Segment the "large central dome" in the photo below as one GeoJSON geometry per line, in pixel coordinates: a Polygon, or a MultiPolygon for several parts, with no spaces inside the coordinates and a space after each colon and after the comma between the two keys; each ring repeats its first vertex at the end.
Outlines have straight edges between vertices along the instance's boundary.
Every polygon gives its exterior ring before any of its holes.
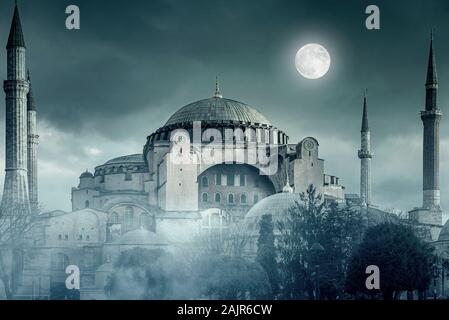
{"type": "Polygon", "coordinates": [[[270,122],[263,115],[253,108],[240,102],[216,96],[211,98],[198,101],[183,107],[170,117],[165,126],[169,126],[182,123],[191,123],[195,121],[208,122],[240,122],[271,126],[270,122]]]}

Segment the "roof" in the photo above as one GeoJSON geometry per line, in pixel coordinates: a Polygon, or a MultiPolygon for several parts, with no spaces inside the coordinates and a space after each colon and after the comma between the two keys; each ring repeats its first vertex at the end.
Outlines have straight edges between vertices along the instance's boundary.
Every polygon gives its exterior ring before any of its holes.
{"type": "Polygon", "coordinates": [[[21,25],[20,17],[17,5],[16,4],[14,11],[13,19],[12,22],[9,36],[7,46],[7,48],[21,47],[25,48],[25,43],[21,25]]]}
{"type": "Polygon", "coordinates": [[[81,174],[79,178],[81,179],[86,178],[94,178],[94,175],[88,171],[87,170],[81,174]]]}
{"type": "Polygon", "coordinates": [[[449,241],[449,220],[448,220],[443,227],[440,232],[439,236],[438,241],[449,241]]]}
{"type": "Polygon", "coordinates": [[[217,95],[214,97],[198,101],[185,106],[172,115],[166,124],[166,126],[183,123],[196,121],[209,122],[219,122],[223,121],[228,122],[239,122],[265,124],[271,127],[271,123],[263,115],[253,108],[241,102],[221,97],[217,95]]]}
{"type": "MultiPolygon", "coordinates": [[[[295,207],[296,203],[303,204],[301,200],[301,195],[297,193],[289,193],[283,192],[265,198],[256,204],[250,209],[245,218],[245,223],[249,229],[255,231],[258,227],[258,220],[264,215],[271,214],[275,224],[288,216],[290,209],[295,207]]],[[[364,216],[364,221],[367,226],[371,226],[386,222],[397,222],[398,220],[396,215],[371,207],[355,206],[354,209],[362,211],[362,215],[364,216]]],[[[448,225],[448,237],[449,235],[449,223],[448,225]]]]}
{"type": "Polygon", "coordinates": [[[130,163],[144,163],[143,154],[133,154],[131,155],[121,156],[110,160],[105,163],[105,165],[115,164],[130,163]]]}

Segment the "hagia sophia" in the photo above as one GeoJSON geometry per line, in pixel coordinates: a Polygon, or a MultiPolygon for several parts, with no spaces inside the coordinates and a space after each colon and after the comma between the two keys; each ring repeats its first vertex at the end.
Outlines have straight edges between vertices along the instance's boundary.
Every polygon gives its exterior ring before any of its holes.
{"type": "MultiPolygon", "coordinates": [[[[312,184],[326,202],[346,203],[351,200],[374,216],[383,213],[373,202],[371,187],[371,162],[373,158],[366,95],[361,106],[361,149],[353,153],[361,160],[360,195],[347,194],[338,176],[325,171],[325,160],[319,157],[319,141],[313,137],[306,137],[300,141],[289,141],[289,136],[253,107],[245,103],[225,97],[217,80],[210,97],[189,104],[174,112],[170,118],[146,137],[142,137],[142,149],[131,155],[121,155],[82,173],[71,191],[72,212],[58,211],[39,213],[39,223],[34,233],[32,252],[24,258],[23,272],[19,286],[19,297],[26,299],[55,299],[69,294],[65,288],[65,268],[69,265],[79,265],[81,272],[81,288],[74,298],[87,299],[104,299],[104,284],[114,259],[122,252],[131,248],[177,247],[193,241],[199,233],[225,229],[235,223],[254,224],[262,214],[282,215],[312,184]]],[[[6,98],[6,171],[2,205],[20,204],[32,213],[38,208],[37,150],[39,137],[37,131],[38,105],[34,100],[26,62],[26,47],[18,9],[16,4],[7,45],[7,79],[4,83],[6,98]]],[[[439,186],[439,124],[442,114],[437,103],[438,81],[432,40],[430,50],[426,89],[426,106],[421,115],[424,126],[423,206],[410,212],[410,217],[428,228],[428,240],[442,247],[449,245],[449,224],[442,226],[439,186]]]]}

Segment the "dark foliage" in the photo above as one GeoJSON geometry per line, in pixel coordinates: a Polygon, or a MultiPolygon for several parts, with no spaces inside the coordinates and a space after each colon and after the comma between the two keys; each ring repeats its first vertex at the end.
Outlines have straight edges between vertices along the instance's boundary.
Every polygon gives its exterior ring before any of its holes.
{"type": "Polygon", "coordinates": [[[372,227],[367,230],[362,242],[351,259],[346,281],[346,288],[350,294],[362,293],[374,295],[378,293],[374,291],[369,292],[366,288],[365,282],[368,275],[365,273],[367,266],[372,265],[378,266],[380,270],[380,290],[384,298],[388,300],[398,296],[401,291],[425,290],[428,286],[431,279],[431,262],[433,258],[431,247],[419,239],[410,228],[403,225],[391,223],[385,223],[372,227]]]}

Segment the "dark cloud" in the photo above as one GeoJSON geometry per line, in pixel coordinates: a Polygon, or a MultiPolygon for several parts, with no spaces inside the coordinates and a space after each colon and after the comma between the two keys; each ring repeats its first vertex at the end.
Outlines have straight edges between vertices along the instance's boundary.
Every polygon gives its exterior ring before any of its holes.
{"type": "MultiPolygon", "coordinates": [[[[171,114],[184,105],[211,95],[215,76],[220,76],[225,96],[243,101],[254,106],[297,141],[308,135],[315,135],[321,142],[323,156],[327,156],[327,168],[343,178],[351,191],[358,191],[358,175],[346,168],[357,168],[356,150],[358,146],[363,88],[369,88],[369,113],[375,149],[388,149],[384,145],[399,135],[414,137],[421,135],[421,123],[417,112],[423,107],[425,74],[430,28],[436,28],[437,63],[441,85],[440,102],[444,112],[449,96],[445,86],[449,81],[449,61],[444,53],[449,50],[447,38],[449,3],[444,0],[403,2],[383,0],[375,1],[381,12],[381,31],[365,30],[365,8],[372,2],[356,0],[289,1],[269,0],[178,0],[132,1],[80,0],[67,0],[20,1],[21,12],[39,117],[56,130],[92,141],[92,137],[122,144],[130,140],[137,145],[143,145],[147,134],[161,126],[171,114]],[[324,44],[332,55],[333,64],[329,74],[319,81],[306,81],[295,72],[293,60],[297,49],[308,41],[324,44]],[[81,31],[65,30],[65,7],[75,3],[81,8],[81,31]],[[345,154],[340,154],[335,145],[345,145],[345,154]],[[326,139],[337,140],[341,143],[326,143],[326,139]]],[[[376,154],[374,162],[386,164],[375,168],[374,178],[381,182],[391,178],[392,183],[382,182],[375,187],[380,199],[408,208],[419,204],[419,182],[400,178],[411,173],[401,172],[400,163],[410,161],[410,154],[396,153],[394,161],[397,177],[386,176],[383,169],[388,164],[376,154]],[[406,201],[396,201],[390,196],[392,188],[409,196],[406,201]],[[408,203],[413,197],[417,199],[415,204],[408,203]]],[[[0,43],[6,43],[12,11],[13,1],[1,1],[0,6],[0,43]]],[[[442,122],[442,137],[449,136],[449,126],[442,122]]],[[[420,150],[416,150],[412,158],[420,165],[420,150]]],[[[3,49],[0,53],[0,62],[6,60],[3,49]]],[[[5,67],[0,69],[0,77],[5,78],[5,67]]],[[[113,149],[104,153],[113,155],[113,149]]]]}

